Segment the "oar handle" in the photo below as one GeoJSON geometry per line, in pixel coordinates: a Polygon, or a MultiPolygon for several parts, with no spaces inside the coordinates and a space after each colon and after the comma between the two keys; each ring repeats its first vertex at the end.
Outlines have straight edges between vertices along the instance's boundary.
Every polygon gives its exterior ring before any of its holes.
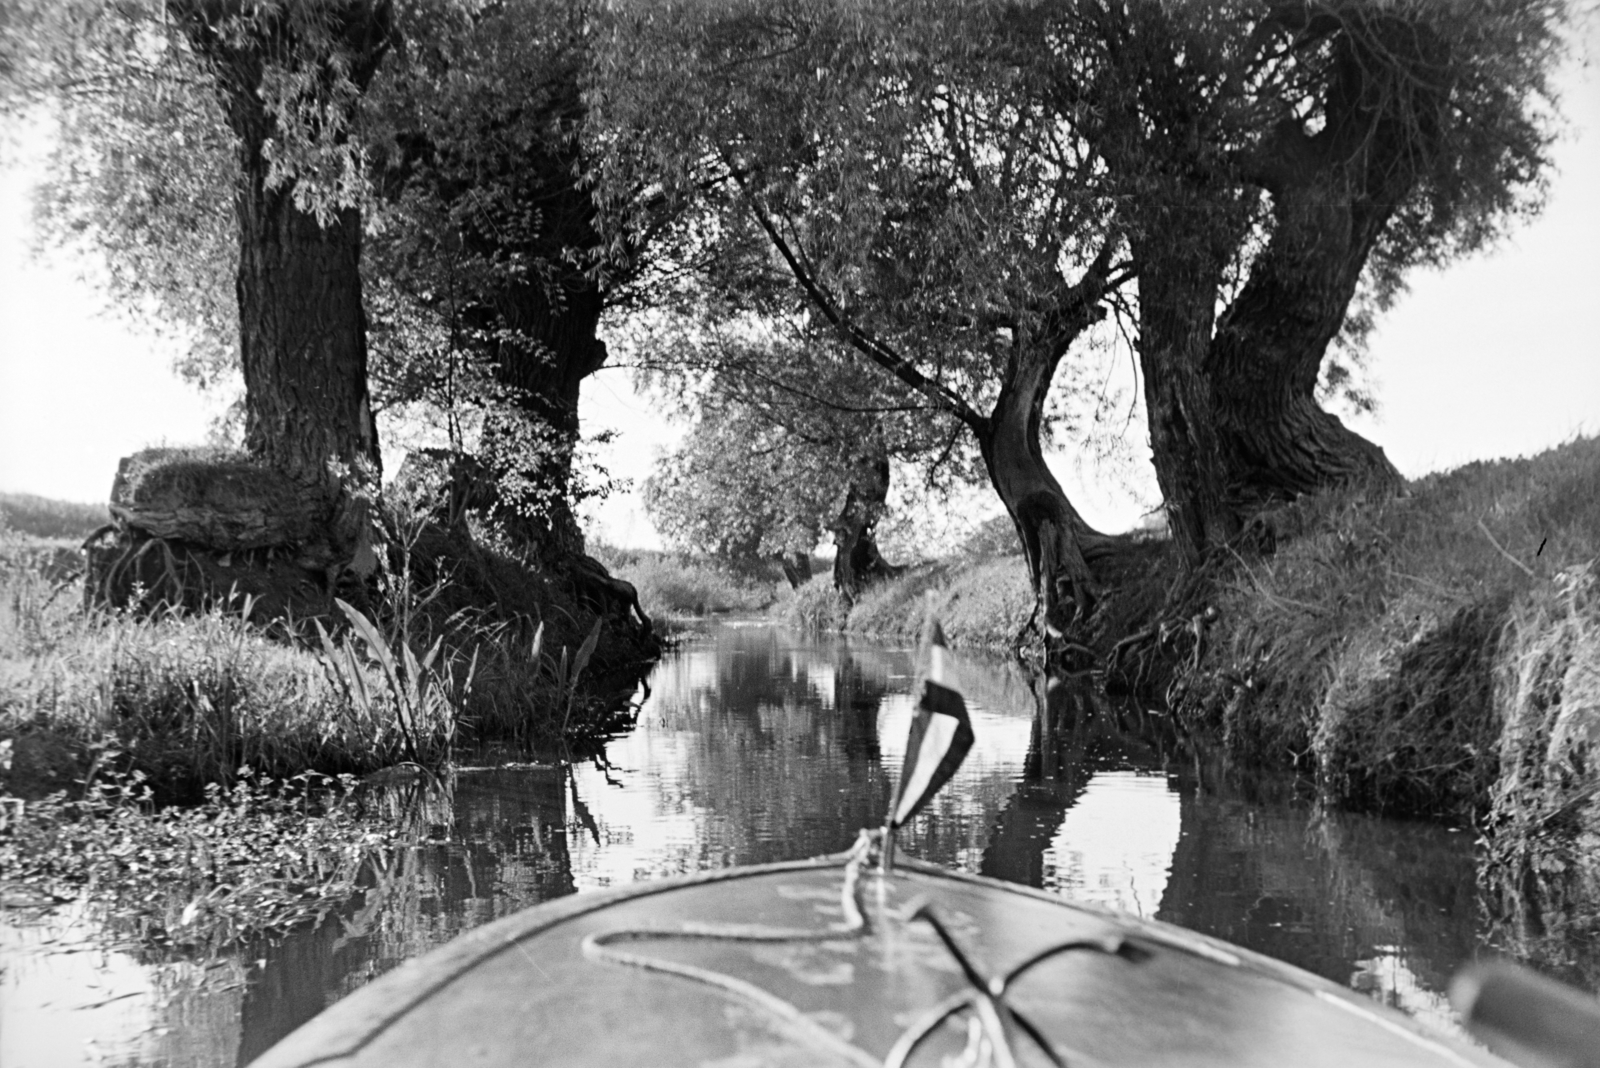
{"type": "Polygon", "coordinates": [[[1526,1068],[1600,1068],[1600,998],[1506,961],[1471,965],[1457,974],[1450,986],[1450,999],[1471,1032],[1504,1057],[1526,1068]]]}

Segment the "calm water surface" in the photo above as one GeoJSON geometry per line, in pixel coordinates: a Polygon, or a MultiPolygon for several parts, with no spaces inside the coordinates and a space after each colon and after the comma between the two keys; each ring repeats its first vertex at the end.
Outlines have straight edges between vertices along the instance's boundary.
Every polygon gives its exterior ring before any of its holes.
{"type": "MultiPolygon", "coordinates": [[[[419,828],[420,843],[373,872],[364,900],[316,929],[212,963],[152,962],[71,913],[0,926],[0,1063],[10,1068],[87,1064],[242,1065],[343,994],[476,925],[557,896],[706,869],[808,856],[848,848],[860,827],[881,823],[912,713],[913,651],[797,637],[775,627],[725,625],[670,654],[653,673],[635,731],[610,743],[603,760],[577,765],[463,769],[441,790],[400,787],[371,803],[419,828]]],[[[1286,960],[1451,1030],[1442,992],[1452,970],[1475,952],[1477,920],[1471,836],[1434,825],[1321,813],[1297,798],[1293,783],[1242,784],[1174,733],[1166,719],[1064,686],[1043,693],[1007,665],[958,657],[978,741],[958,777],[902,837],[905,851],[930,860],[1184,925],[1286,960]]]]}

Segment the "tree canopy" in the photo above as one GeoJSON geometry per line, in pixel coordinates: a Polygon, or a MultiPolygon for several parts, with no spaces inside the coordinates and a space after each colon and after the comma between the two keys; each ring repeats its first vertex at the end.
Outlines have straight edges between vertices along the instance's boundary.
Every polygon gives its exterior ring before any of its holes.
{"type": "MultiPolygon", "coordinates": [[[[1260,510],[1324,486],[1400,482],[1384,454],[1319,403],[1349,381],[1350,353],[1417,266],[1442,264],[1486,245],[1539,207],[1554,117],[1548,84],[1568,7],[1557,0],[1241,0],[1189,5],[1058,0],[1028,5],[950,5],[922,0],[676,0],[591,6],[571,0],[526,0],[500,5],[252,2],[119,5],[20,5],[0,44],[8,109],[50,100],[66,130],[44,213],[54,234],[105,251],[117,295],[196,327],[189,373],[210,381],[240,344],[247,387],[271,368],[249,355],[257,341],[293,348],[292,328],[251,303],[280,269],[257,258],[272,227],[314,221],[302,240],[362,266],[358,322],[340,311],[352,402],[364,406],[368,337],[381,400],[436,405],[458,441],[464,405],[511,513],[537,512],[529,538],[571,547],[578,386],[607,359],[600,316],[652,303],[703,326],[718,316],[794,325],[805,345],[749,345],[736,352],[672,345],[649,358],[677,364],[681,391],[705,407],[690,443],[653,491],[658,513],[698,540],[767,551],[801,539],[865,453],[836,445],[882,440],[873,457],[960,457],[980,464],[1015,525],[1047,623],[1059,630],[1089,612],[1119,541],[1086,524],[1044,460],[1055,397],[1096,341],[1124,335],[1139,359],[1155,465],[1175,539],[1191,565],[1230,543],[1260,510]],[[757,510],[704,525],[732,477],[769,488],[757,510]],[[230,335],[216,280],[236,269],[244,316],[230,335]],[[668,484],[701,495],[699,509],[666,504],[668,484]],[[728,442],[774,462],[741,469],[728,442]],[[227,200],[245,238],[219,218],[227,200]]],[[[267,454],[263,428],[289,417],[252,401],[246,430],[267,454]]],[[[358,412],[333,418],[372,449],[358,412]]]]}
{"type": "Polygon", "coordinates": [[[1058,3],[950,8],[909,1],[847,6],[689,3],[634,8],[611,58],[602,100],[623,159],[643,160],[702,204],[724,234],[755,227],[790,270],[794,291],[869,363],[918,391],[971,428],[1027,550],[1047,619],[1066,594],[1081,612],[1092,604],[1095,562],[1115,547],[1081,520],[1038,455],[1039,407],[1058,368],[1110,310],[1123,319],[1141,360],[1156,468],[1176,537],[1191,563],[1230,541],[1256,509],[1326,485],[1398,481],[1386,457],[1318,404],[1318,393],[1347,375],[1334,341],[1353,342],[1403,286],[1404,271],[1476,250],[1537,206],[1550,130],[1546,76],[1557,55],[1564,5],[1538,1],[1277,4],[1263,0],[1201,5],[1058,3]]]}

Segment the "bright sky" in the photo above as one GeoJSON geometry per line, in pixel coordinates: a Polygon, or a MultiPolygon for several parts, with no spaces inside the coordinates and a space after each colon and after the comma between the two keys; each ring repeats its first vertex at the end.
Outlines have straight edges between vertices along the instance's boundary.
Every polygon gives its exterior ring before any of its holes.
{"type": "MultiPolygon", "coordinates": [[[[1491,254],[1412,278],[1411,291],[1381,324],[1371,346],[1380,413],[1355,422],[1409,477],[1475,459],[1532,453],[1582,433],[1600,431],[1600,198],[1600,73],[1575,66],[1560,79],[1572,134],[1556,148],[1557,171],[1545,214],[1491,254]]],[[[82,501],[105,500],[119,458],[148,444],[202,441],[213,408],[170,372],[173,353],[116,318],[81,275],[94,268],[68,260],[31,257],[30,189],[38,169],[11,146],[0,147],[0,384],[0,489],[82,501]]],[[[642,481],[658,453],[677,436],[629,386],[625,371],[605,371],[585,386],[585,431],[614,428],[620,436],[602,458],[614,474],[642,481]]],[[[1089,521],[1109,531],[1128,527],[1155,501],[1153,475],[1131,491],[1082,479],[1065,458],[1056,467],[1069,493],[1089,521]]],[[[634,493],[606,502],[593,517],[608,540],[621,544],[658,544],[634,493]]],[[[1600,19],[1587,30],[1588,55],[1600,58],[1600,19]]],[[[1131,379],[1113,385],[1132,391],[1131,379]]]]}

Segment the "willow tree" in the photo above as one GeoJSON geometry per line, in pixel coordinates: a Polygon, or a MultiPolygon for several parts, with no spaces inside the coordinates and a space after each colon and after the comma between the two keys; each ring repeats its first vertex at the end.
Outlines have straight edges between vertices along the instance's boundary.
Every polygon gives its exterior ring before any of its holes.
{"type": "Polygon", "coordinates": [[[1352,341],[1402,289],[1406,270],[1479,248],[1537,203],[1548,133],[1545,78],[1556,56],[1564,4],[1535,0],[1280,3],[1258,0],[1203,5],[1051,3],[966,10],[893,0],[843,11],[825,4],[688,4],[664,14],[637,11],[611,105],[663,158],[724,171],[737,191],[723,209],[752,215],[815,308],[870,360],[941,403],[970,426],[1024,542],[1044,603],[1059,579],[1080,603],[1110,542],[1082,524],[1037,457],[1037,392],[1107,299],[1124,302],[1141,362],[1156,468],[1177,543],[1191,565],[1232,538],[1260,508],[1311,490],[1355,483],[1394,487],[1400,479],[1383,453],[1323,408],[1318,394],[1341,369],[1334,347],[1352,341]],[[1137,297],[1118,288],[1137,275],[1137,297]]]}
{"type": "MultiPolygon", "coordinates": [[[[583,91],[596,47],[590,10],[574,0],[524,0],[474,10],[409,48],[381,87],[380,114],[385,133],[374,154],[388,229],[375,251],[390,292],[435,324],[439,351],[471,354],[487,368],[498,388],[476,399],[483,411],[477,450],[493,478],[494,510],[517,542],[546,559],[582,552],[584,542],[573,510],[588,490],[576,468],[581,384],[607,362],[607,347],[599,332],[603,313],[636,300],[649,226],[629,231],[629,238],[611,244],[602,236],[592,178],[591,125],[583,91]]],[[[632,219],[636,196],[614,204],[607,226],[620,233],[632,219]]],[[[400,352],[396,364],[410,368],[416,356],[400,352]]]]}
{"type": "MultiPolygon", "coordinates": [[[[185,347],[179,370],[202,386],[227,381],[244,366],[248,426],[267,426],[258,374],[262,315],[242,316],[235,276],[253,262],[242,253],[232,189],[257,186],[283,203],[310,207],[331,241],[360,256],[359,290],[365,321],[371,395],[366,408],[416,426],[439,427],[452,448],[480,453],[493,483],[474,488],[521,546],[554,561],[583,547],[573,507],[598,486],[575,466],[580,386],[607,358],[598,330],[602,310],[639,299],[648,226],[614,246],[601,240],[588,174],[586,106],[581,92],[594,43],[587,6],[575,0],[531,0],[486,6],[434,0],[394,12],[393,47],[376,74],[332,50],[320,75],[292,67],[317,41],[294,42],[293,34],[338,33],[339,4],[182,5],[162,24],[159,6],[125,5],[98,22],[40,15],[34,29],[61,45],[57,90],[74,68],[95,66],[94,91],[53,92],[49,103],[62,114],[61,136],[40,215],[48,240],[83,246],[106,262],[110,297],[185,347]],[[215,77],[241,84],[250,77],[247,31],[278,35],[258,93],[234,102],[215,77]],[[295,127],[262,138],[261,119],[281,114],[295,127]],[[325,89],[337,105],[318,111],[311,97],[325,89]]],[[[352,334],[305,315],[281,320],[345,347],[352,334]]],[[[624,201],[612,224],[634,218],[624,201]]]]}
{"type": "Polygon", "coordinates": [[[895,3],[846,9],[822,4],[642,6],[619,23],[598,91],[619,158],[643,160],[659,182],[695,193],[707,214],[706,240],[751,228],[763,236],[809,313],[879,372],[890,375],[971,434],[992,485],[1014,522],[1047,624],[1060,629],[1094,603],[1095,565],[1114,552],[1115,540],[1091,528],[1076,510],[1042,457],[1048,398],[1060,363],[1104,315],[1103,300],[1129,278],[1113,213],[1096,193],[1097,160],[985,50],[996,30],[992,10],[956,11],[895,3]]]}
{"type": "Polygon", "coordinates": [[[1106,162],[1108,193],[1123,198],[1122,220],[1138,275],[1137,324],[1156,467],[1175,535],[1191,562],[1225,542],[1259,509],[1306,492],[1355,483],[1393,490],[1402,480],[1382,451],[1318,403],[1342,341],[1353,341],[1402,290],[1408,268],[1441,264],[1482,246],[1537,205],[1549,136],[1546,77],[1558,55],[1564,5],[1537,0],[1279,3],[1248,1],[1200,5],[1052,3],[1012,12],[1006,22],[1007,52],[1040,99],[1050,99],[1106,162]]]}
{"type": "MultiPolygon", "coordinates": [[[[349,565],[366,574],[375,566],[368,509],[379,478],[379,451],[367,386],[367,354],[360,267],[362,240],[360,151],[352,136],[362,97],[392,43],[391,11],[388,2],[270,3],[248,0],[175,0],[145,5],[84,2],[23,9],[6,29],[29,40],[29,63],[7,77],[8,97],[19,106],[54,106],[65,123],[78,124],[108,114],[121,124],[110,139],[141,121],[168,118],[168,158],[182,151],[182,137],[212,124],[189,151],[226,148],[234,157],[223,182],[232,226],[204,218],[188,235],[198,254],[203,239],[227,232],[235,243],[233,286],[240,368],[244,378],[244,439],[253,462],[277,480],[245,488],[242,474],[196,487],[180,480],[167,487],[161,514],[177,516],[159,532],[221,550],[295,542],[304,562],[335,575],[349,565]],[[232,515],[220,520],[212,514],[224,499],[232,515]]],[[[141,184],[141,191],[174,208],[161,225],[174,242],[182,242],[183,189],[141,184]]],[[[202,314],[216,315],[217,303],[209,301],[202,314]]],[[[76,129],[67,139],[93,135],[76,129]]]]}
{"type": "Polygon", "coordinates": [[[375,486],[381,463],[367,385],[367,354],[360,265],[362,238],[359,166],[349,134],[355,108],[391,44],[391,11],[387,0],[310,5],[253,3],[248,0],[174,0],[166,8],[211,78],[236,144],[238,173],[233,202],[239,243],[237,283],[241,369],[245,383],[245,444],[251,455],[329,503],[336,552],[355,551],[366,523],[363,500],[375,486]]]}

